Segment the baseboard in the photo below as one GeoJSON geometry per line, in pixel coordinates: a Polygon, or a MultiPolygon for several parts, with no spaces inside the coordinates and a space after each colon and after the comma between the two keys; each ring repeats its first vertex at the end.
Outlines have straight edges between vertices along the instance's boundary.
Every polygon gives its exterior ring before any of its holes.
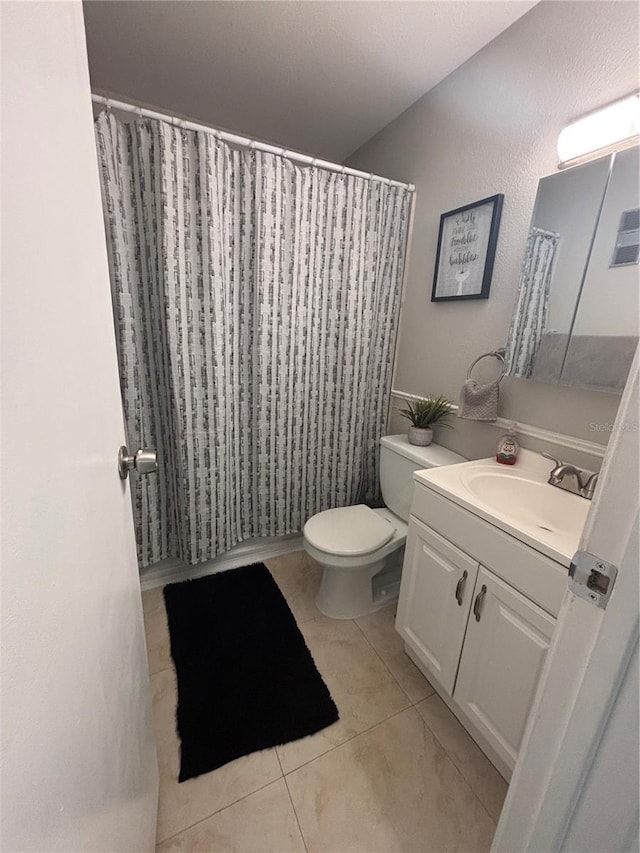
{"type": "Polygon", "coordinates": [[[302,533],[285,536],[256,538],[241,543],[225,553],[211,560],[195,565],[188,565],[176,559],[168,559],[154,564],[143,570],[140,575],[140,584],[143,591],[175,582],[194,579],[257,562],[261,562],[279,556],[301,550],[303,546],[302,533]]]}

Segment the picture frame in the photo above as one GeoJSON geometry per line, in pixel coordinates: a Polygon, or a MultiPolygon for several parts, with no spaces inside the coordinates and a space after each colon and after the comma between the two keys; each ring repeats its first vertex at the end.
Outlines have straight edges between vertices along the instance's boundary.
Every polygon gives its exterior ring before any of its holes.
{"type": "Polygon", "coordinates": [[[488,298],[490,289],[504,197],[503,193],[497,194],[441,214],[431,300],[432,302],[488,298]]]}

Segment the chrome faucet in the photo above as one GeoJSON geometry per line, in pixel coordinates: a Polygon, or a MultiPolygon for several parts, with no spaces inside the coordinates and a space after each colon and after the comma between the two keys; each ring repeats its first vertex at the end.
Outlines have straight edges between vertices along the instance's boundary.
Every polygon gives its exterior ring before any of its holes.
{"type": "Polygon", "coordinates": [[[555,467],[551,470],[548,481],[549,484],[570,492],[589,500],[592,500],[598,479],[598,473],[593,473],[579,469],[571,464],[562,461],[543,451],[542,455],[555,463],[555,467]]]}

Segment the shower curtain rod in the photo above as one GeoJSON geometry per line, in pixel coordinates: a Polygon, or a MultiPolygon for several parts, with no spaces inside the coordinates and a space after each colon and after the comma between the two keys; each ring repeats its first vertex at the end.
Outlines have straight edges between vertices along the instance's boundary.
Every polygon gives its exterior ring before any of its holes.
{"type": "Polygon", "coordinates": [[[223,131],[208,125],[200,124],[126,102],[112,99],[92,92],[91,97],[93,102],[104,105],[108,109],[113,109],[136,114],[141,117],[166,121],[185,130],[204,131],[212,134],[222,140],[237,145],[254,149],[281,156],[291,160],[344,174],[384,183],[390,186],[406,188],[411,192],[415,192],[415,185],[392,180],[384,177],[360,171],[284,148],[253,140],[249,138],[223,131]]]}

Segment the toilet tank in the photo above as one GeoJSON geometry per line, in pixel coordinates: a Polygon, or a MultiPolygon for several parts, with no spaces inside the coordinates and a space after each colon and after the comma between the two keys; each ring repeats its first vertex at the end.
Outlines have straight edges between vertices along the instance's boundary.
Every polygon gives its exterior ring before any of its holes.
{"type": "Polygon", "coordinates": [[[463,456],[433,443],[426,447],[410,445],[406,434],[382,436],[380,451],[380,478],[382,495],[385,505],[396,515],[408,523],[413,490],[413,471],[459,463],[467,461],[463,456]]]}

